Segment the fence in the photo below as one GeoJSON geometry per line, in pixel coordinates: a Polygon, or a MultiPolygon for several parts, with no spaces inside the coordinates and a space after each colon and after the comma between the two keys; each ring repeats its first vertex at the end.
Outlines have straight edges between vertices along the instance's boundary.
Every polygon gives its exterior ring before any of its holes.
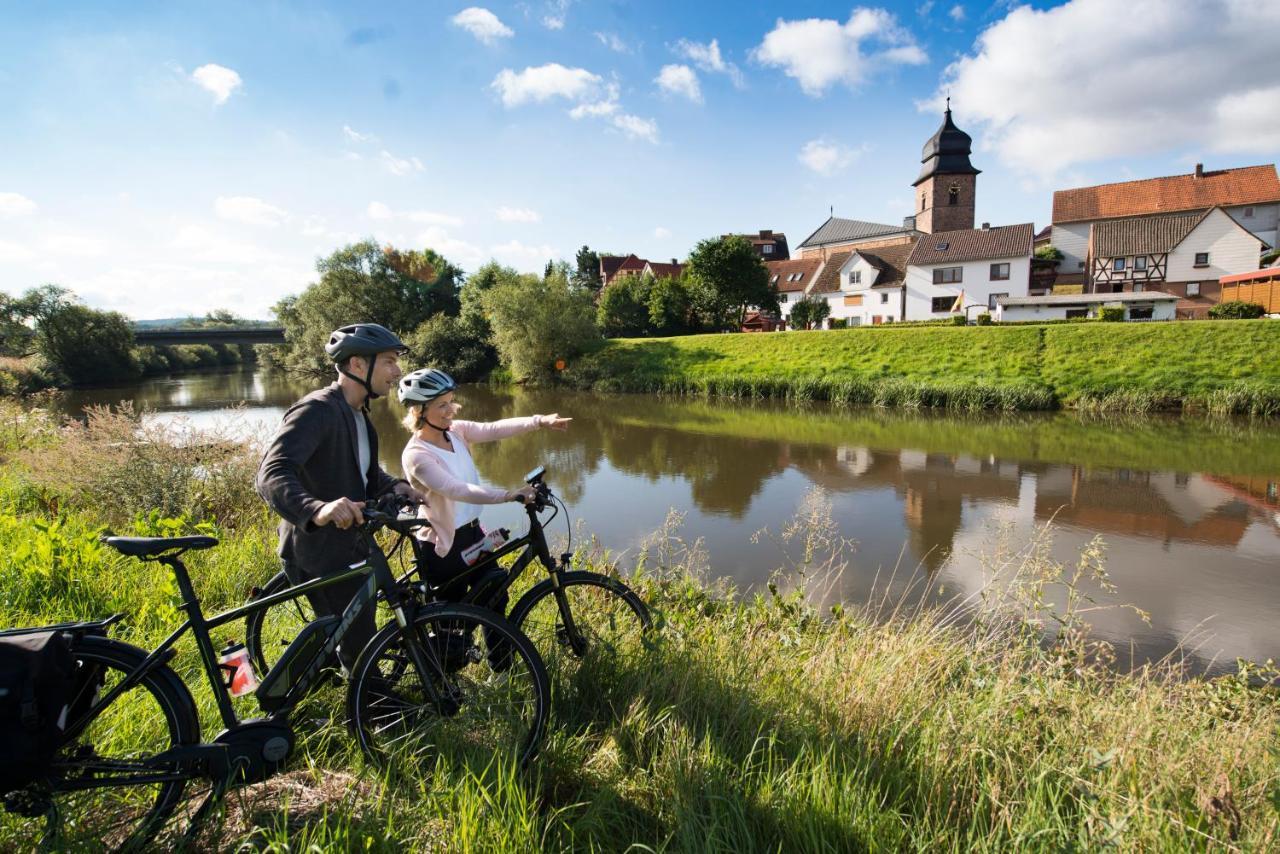
{"type": "Polygon", "coordinates": [[[1268,314],[1280,313],[1280,271],[1276,279],[1250,284],[1223,284],[1221,298],[1223,302],[1237,300],[1264,305],[1268,314]]]}

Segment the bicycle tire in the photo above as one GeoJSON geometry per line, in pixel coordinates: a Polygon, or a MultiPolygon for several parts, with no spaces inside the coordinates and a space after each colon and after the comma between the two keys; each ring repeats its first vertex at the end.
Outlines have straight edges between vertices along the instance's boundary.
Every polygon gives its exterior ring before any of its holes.
{"type": "Polygon", "coordinates": [[[575,672],[586,656],[604,651],[613,656],[628,654],[652,632],[653,624],[648,608],[636,593],[615,578],[587,571],[576,571],[561,574],[556,585],[551,579],[544,579],[529,590],[518,600],[510,615],[511,622],[538,647],[551,675],[560,676],[575,672]],[[555,595],[557,588],[565,592],[575,624],[587,642],[587,648],[581,653],[574,649],[566,631],[555,595]]]}
{"type": "MultiPolygon", "coordinates": [[[[260,677],[269,672],[280,656],[305,625],[315,620],[316,616],[309,600],[302,596],[250,614],[245,619],[246,648],[260,677]]],[[[251,598],[250,602],[278,593],[294,585],[281,569],[251,598]]]]}
{"type": "Polygon", "coordinates": [[[506,619],[489,609],[456,603],[434,603],[421,608],[409,628],[421,642],[430,672],[424,677],[412,663],[404,645],[405,634],[396,622],[383,627],[363,650],[355,666],[348,688],[347,713],[351,733],[367,756],[379,763],[424,762],[427,769],[438,756],[447,755],[483,768],[504,750],[523,768],[535,755],[545,731],[551,694],[546,669],[535,647],[506,619]],[[444,702],[433,703],[425,680],[429,679],[444,702]],[[477,630],[482,631],[488,653],[479,651],[477,630]],[[503,643],[509,654],[503,667],[503,643]]]}
{"type": "MultiPolygon", "coordinates": [[[[145,773],[137,763],[171,748],[200,742],[200,731],[195,704],[186,686],[169,667],[162,665],[149,670],[135,686],[121,694],[73,740],[58,750],[46,778],[9,797],[16,805],[27,804],[27,816],[14,811],[0,812],[0,846],[7,850],[142,850],[161,832],[183,798],[189,778],[141,785],[122,783],[77,788],[114,768],[118,774],[145,773]]],[[[83,680],[71,707],[84,709],[140,665],[147,655],[142,649],[105,637],[83,636],[72,640],[71,653],[83,680]]]]}

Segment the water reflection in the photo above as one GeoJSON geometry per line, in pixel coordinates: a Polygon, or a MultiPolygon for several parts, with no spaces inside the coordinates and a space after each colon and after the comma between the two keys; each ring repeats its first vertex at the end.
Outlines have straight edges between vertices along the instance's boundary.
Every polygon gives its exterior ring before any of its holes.
{"type": "MultiPolygon", "coordinates": [[[[1056,521],[1055,557],[1068,562],[1097,534],[1107,543],[1108,565],[1122,596],[1153,613],[1149,628],[1124,611],[1101,612],[1093,621],[1101,633],[1146,658],[1162,655],[1188,637],[1203,637],[1206,619],[1212,636],[1196,651],[1200,663],[1211,668],[1239,657],[1280,657],[1272,626],[1280,601],[1280,426],[1171,419],[1100,421],[1064,415],[962,417],[674,400],[643,396],[604,397],[556,392],[497,391],[473,386],[464,391],[465,417],[487,420],[554,410],[576,419],[569,433],[538,432],[475,448],[475,459],[485,481],[511,487],[539,462],[548,465],[551,481],[586,527],[616,552],[635,548],[674,507],[687,513],[686,535],[704,538],[715,572],[732,576],[744,589],[763,584],[782,560],[776,546],[752,544],[751,534],[765,527],[776,533],[815,485],[829,491],[841,533],[858,541],[852,569],[829,595],[862,601],[896,569],[896,591],[907,590],[913,570],[929,582],[911,587],[918,596],[972,595],[986,580],[982,556],[998,536],[1027,539],[1050,518],[1056,521]]],[[[219,408],[247,401],[250,429],[273,429],[285,407],[316,384],[307,380],[236,371],[149,382],[132,389],[83,391],[63,401],[67,411],[129,397],[139,406],[196,419],[212,418],[219,408]]],[[[395,471],[404,437],[399,407],[380,400],[372,409],[387,469],[395,471]]],[[[497,507],[485,511],[490,523],[519,525],[519,508],[497,507]]]]}

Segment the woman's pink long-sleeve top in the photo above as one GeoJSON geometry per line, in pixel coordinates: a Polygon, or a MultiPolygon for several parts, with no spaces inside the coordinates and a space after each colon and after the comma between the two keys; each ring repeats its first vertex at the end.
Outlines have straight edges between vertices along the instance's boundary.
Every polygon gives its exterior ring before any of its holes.
{"type": "MultiPolygon", "coordinates": [[[[456,477],[440,455],[439,450],[414,434],[402,452],[402,469],[411,486],[427,495],[428,504],[418,510],[420,516],[424,516],[432,523],[429,529],[419,529],[418,537],[433,544],[436,553],[441,557],[447,556],[452,546],[455,529],[455,501],[473,504],[496,504],[507,500],[509,490],[468,483],[456,477]]],[[[470,454],[470,445],[501,439],[538,429],[547,423],[547,416],[535,415],[527,417],[505,419],[493,422],[454,421],[448,433],[455,446],[461,442],[470,454]]]]}

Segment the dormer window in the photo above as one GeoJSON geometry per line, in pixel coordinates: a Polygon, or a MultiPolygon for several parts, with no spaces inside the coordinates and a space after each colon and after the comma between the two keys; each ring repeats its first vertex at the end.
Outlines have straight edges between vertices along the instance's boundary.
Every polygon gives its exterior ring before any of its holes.
{"type": "Polygon", "coordinates": [[[852,285],[861,284],[861,270],[855,270],[850,272],[849,277],[849,283],[852,285]]]}
{"type": "Polygon", "coordinates": [[[779,275],[776,274],[771,277],[770,284],[775,285],[779,282],[779,275]]]}
{"type": "Polygon", "coordinates": [[[762,244],[762,253],[766,255],[773,254],[774,250],[773,244],[762,244]]]}
{"type": "Polygon", "coordinates": [[[949,249],[949,242],[940,242],[935,246],[936,251],[945,251],[949,249]]]}

